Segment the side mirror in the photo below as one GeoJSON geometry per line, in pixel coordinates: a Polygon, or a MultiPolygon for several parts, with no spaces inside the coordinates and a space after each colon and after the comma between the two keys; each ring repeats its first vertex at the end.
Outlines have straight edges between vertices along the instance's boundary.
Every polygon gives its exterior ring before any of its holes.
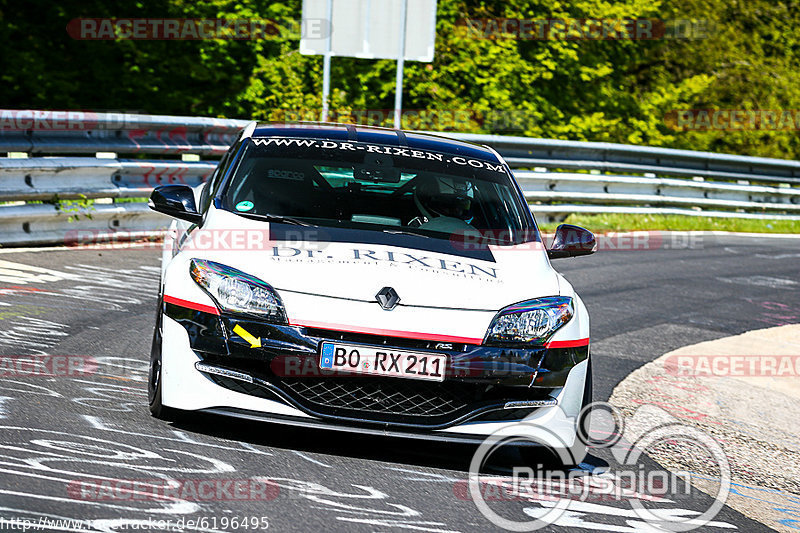
{"type": "Polygon", "coordinates": [[[197,223],[201,221],[202,215],[198,213],[192,188],[185,185],[164,185],[155,188],[150,196],[149,207],[158,212],[193,223],[197,223]]]}
{"type": "Polygon", "coordinates": [[[597,247],[596,239],[593,233],[581,227],[567,224],[561,224],[556,230],[553,242],[548,252],[548,257],[554,259],[568,257],[572,257],[591,254],[595,252],[597,247]]]}

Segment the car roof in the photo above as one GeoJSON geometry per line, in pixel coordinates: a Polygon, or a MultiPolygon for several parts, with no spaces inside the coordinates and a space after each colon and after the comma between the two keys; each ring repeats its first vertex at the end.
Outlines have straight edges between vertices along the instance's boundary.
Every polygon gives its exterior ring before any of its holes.
{"type": "Polygon", "coordinates": [[[261,123],[256,126],[251,137],[286,137],[358,142],[394,146],[445,153],[495,162],[501,162],[495,151],[485,146],[440,136],[413,131],[349,124],[314,122],[300,122],[291,124],[279,123],[281,124],[261,123]]]}

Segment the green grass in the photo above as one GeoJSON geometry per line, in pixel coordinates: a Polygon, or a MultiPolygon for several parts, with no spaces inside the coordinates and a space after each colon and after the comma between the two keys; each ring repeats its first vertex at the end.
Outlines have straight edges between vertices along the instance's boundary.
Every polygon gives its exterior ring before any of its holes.
{"type": "Polygon", "coordinates": [[[139,198],[115,198],[114,201],[115,204],[130,203],[145,203],[150,199],[148,198],[143,197],[139,198]]]}
{"type": "MultiPolygon", "coordinates": [[[[800,233],[800,220],[780,220],[734,219],[711,217],[671,215],[611,214],[586,215],[579,214],[572,214],[563,222],[584,227],[594,232],[651,230],[674,231],[721,231],[755,233],[800,233]]],[[[556,223],[540,224],[542,231],[553,231],[560,224],[556,223]]]]}

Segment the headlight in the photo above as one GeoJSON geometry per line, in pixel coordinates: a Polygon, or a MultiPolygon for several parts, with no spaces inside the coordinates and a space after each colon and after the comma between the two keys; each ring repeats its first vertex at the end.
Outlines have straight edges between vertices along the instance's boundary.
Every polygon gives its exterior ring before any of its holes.
{"type": "Polygon", "coordinates": [[[194,281],[210,296],[221,309],[233,312],[255,315],[270,322],[286,324],[287,322],[284,306],[272,287],[259,279],[238,270],[216,262],[192,258],[190,266],[190,274],[194,281]]]}
{"type": "Polygon", "coordinates": [[[568,297],[547,297],[527,301],[512,305],[500,311],[495,317],[487,332],[485,343],[525,343],[544,344],[557,330],[571,319],[574,313],[572,299],[568,297]]]}

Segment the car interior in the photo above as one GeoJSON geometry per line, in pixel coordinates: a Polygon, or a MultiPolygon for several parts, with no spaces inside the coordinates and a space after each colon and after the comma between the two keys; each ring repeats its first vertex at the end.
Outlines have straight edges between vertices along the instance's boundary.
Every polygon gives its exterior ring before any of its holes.
{"type": "Polygon", "coordinates": [[[266,214],[308,219],[333,220],[354,225],[368,224],[412,228],[449,233],[460,231],[493,230],[509,230],[509,215],[519,215],[504,186],[492,182],[417,170],[401,171],[397,169],[378,169],[340,162],[331,167],[331,161],[267,158],[246,158],[238,169],[236,178],[227,193],[229,210],[242,212],[238,205],[247,205],[250,215],[266,214]]]}

